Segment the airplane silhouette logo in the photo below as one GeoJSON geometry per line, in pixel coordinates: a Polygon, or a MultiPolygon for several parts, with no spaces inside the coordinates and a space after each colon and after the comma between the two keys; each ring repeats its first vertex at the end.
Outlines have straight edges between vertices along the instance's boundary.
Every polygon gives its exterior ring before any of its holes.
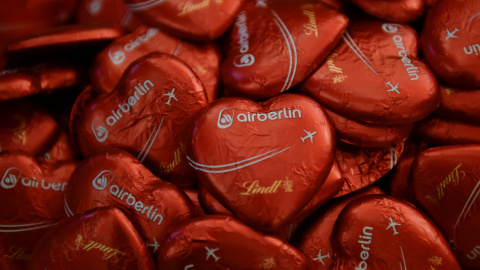
{"type": "Polygon", "coordinates": [[[389,228],[393,228],[394,231],[393,235],[395,235],[399,234],[396,229],[396,226],[400,226],[401,224],[394,221],[393,220],[390,216],[390,222],[387,228],[385,229],[388,230],[389,228]]]}
{"type": "Polygon", "coordinates": [[[173,88],[172,91],[166,94],[163,94],[163,96],[168,96],[168,100],[169,101],[165,102],[165,104],[170,105],[172,104],[170,103],[172,98],[177,101],[178,101],[178,100],[175,95],[174,92],[175,92],[175,88],[173,88]]]}
{"type": "Polygon", "coordinates": [[[455,28],[453,32],[450,32],[447,28],[447,36],[445,40],[447,40],[451,38],[458,38],[458,36],[455,36],[455,33],[459,31],[459,29],[455,28]]]}
{"type": "Polygon", "coordinates": [[[313,136],[318,132],[311,132],[304,130],[304,133],[305,131],[307,135],[308,136],[302,137],[299,138],[303,141],[301,142],[305,142],[305,140],[309,138],[312,144],[313,144],[313,136]]]}
{"type": "Polygon", "coordinates": [[[392,88],[390,89],[388,89],[387,92],[397,92],[395,93],[400,94],[399,90],[398,92],[398,87],[399,83],[398,83],[394,86],[392,85],[390,81],[389,81],[386,83],[384,83],[392,88]]]}
{"type": "Polygon", "coordinates": [[[206,262],[211,255],[215,260],[216,261],[217,261],[221,258],[215,255],[215,251],[219,250],[219,248],[213,249],[213,248],[211,249],[207,247],[204,248],[208,251],[207,252],[206,262]]]}
{"type": "Polygon", "coordinates": [[[319,249],[319,253],[318,253],[317,257],[313,258],[313,261],[318,261],[322,263],[324,265],[326,264],[323,261],[324,258],[330,258],[330,256],[328,252],[327,255],[322,256],[321,251],[322,253],[321,249],[319,249]]]}
{"type": "Polygon", "coordinates": [[[147,244],[148,247],[152,247],[154,248],[154,252],[153,250],[154,254],[160,246],[158,242],[156,240],[154,236],[153,239],[154,243],[152,244],[151,245],[148,241],[147,244]]]}

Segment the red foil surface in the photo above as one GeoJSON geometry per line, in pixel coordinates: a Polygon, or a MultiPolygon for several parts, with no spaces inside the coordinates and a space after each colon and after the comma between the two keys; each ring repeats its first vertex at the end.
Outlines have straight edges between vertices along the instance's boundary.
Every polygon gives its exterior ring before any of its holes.
{"type": "Polygon", "coordinates": [[[206,1],[182,0],[171,0],[167,1],[159,0],[125,0],[127,6],[144,24],[159,27],[175,35],[189,39],[202,40],[214,40],[226,31],[230,26],[234,20],[236,15],[246,0],[222,0],[206,1]]]}
{"type": "Polygon", "coordinates": [[[367,13],[376,17],[387,21],[404,23],[408,22],[412,22],[418,20],[422,16],[427,0],[399,0],[395,1],[387,0],[352,0],[352,2],[363,10],[367,13]]]}
{"type": "Polygon", "coordinates": [[[403,142],[408,138],[413,128],[413,124],[397,125],[398,126],[388,125],[380,125],[357,121],[346,118],[339,114],[330,110],[325,109],[335,128],[337,137],[340,141],[361,147],[385,147],[403,142]]]}
{"type": "Polygon", "coordinates": [[[406,24],[394,24],[375,20],[357,19],[351,21],[340,42],[320,68],[315,71],[302,85],[303,90],[324,105],[348,118],[364,122],[369,122],[384,125],[393,125],[410,124],[424,118],[434,111],[438,105],[439,92],[435,76],[425,64],[418,60],[416,32],[406,24]]]}
{"type": "Polygon", "coordinates": [[[284,94],[261,103],[257,103],[241,98],[224,98],[213,102],[199,115],[195,123],[192,141],[192,153],[189,157],[190,165],[197,170],[200,182],[215,198],[242,220],[263,231],[273,231],[292,222],[296,215],[315,194],[324,182],[332,165],[335,144],[333,129],[325,113],[318,103],[305,96],[293,94],[284,94]]]}
{"type": "Polygon", "coordinates": [[[80,270],[89,269],[140,269],[151,270],[155,269],[155,263],[142,239],[125,215],[118,209],[110,207],[93,209],[65,220],[47,233],[37,245],[32,255],[32,259],[28,269],[33,270],[42,270],[47,269],[51,270],[62,269],[80,270]]]}
{"type": "Polygon", "coordinates": [[[416,124],[414,132],[417,136],[430,145],[436,145],[434,146],[443,145],[468,144],[476,144],[480,143],[480,126],[478,122],[474,124],[434,117],[430,117],[421,121],[416,124]]]}
{"type": "Polygon", "coordinates": [[[222,65],[222,77],[227,90],[231,95],[246,97],[255,100],[265,99],[290,89],[305,79],[324,59],[333,48],[340,38],[347,25],[348,19],[336,10],[321,2],[315,3],[307,0],[295,1],[278,0],[269,2],[261,1],[259,5],[253,0],[238,15],[230,35],[227,54],[222,65]]]}
{"type": "Polygon", "coordinates": [[[23,100],[19,101],[3,102],[0,108],[0,113],[3,117],[0,118],[0,151],[15,150],[19,150],[27,152],[34,156],[40,155],[50,147],[58,135],[59,129],[58,124],[52,116],[46,112],[40,107],[32,102],[23,100]]]}
{"type": "Polygon", "coordinates": [[[160,244],[165,239],[169,232],[196,214],[193,204],[183,192],[171,183],[163,181],[155,176],[130,154],[122,150],[113,149],[106,152],[99,152],[82,161],[72,176],[65,197],[65,210],[69,216],[91,209],[104,206],[114,206],[123,211],[139,232],[152,253],[156,253],[160,244]]]}
{"type": "Polygon", "coordinates": [[[168,53],[174,55],[187,63],[201,80],[207,92],[210,102],[216,98],[219,86],[220,66],[221,57],[219,48],[214,42],[198,43],[188,42],[167,34],[155,28],[144,26],[140,26],[134,33],[118,38],[102,51],[98,54],[91,70],[91,79],[97,93],[101,94],[113,91],[120,78],[129,65],[138,58],[149,53],[157,51],[168,53]]]}
{"type": "Polygon", "coordinates": [[[109,147],[116,147],[124,149],[133,154],[148,168],[165,180],[171,181],[180,186],[193,186],[196,180],[194,171],[188,164],[186,157],[187,140],[190,135],[190,127],[194,116],[198,111],[207,105],[206,93],[199,79],[194,73],[184,62],[173,56],[162,53],[153,53],[138,59],[129,66],[115,90],[92,99],[81,108],[84,98],[77,105],[71,117],[77,142],[82,153],[88,155],[109,147]]]}
{"type": "Polygon", "coordinates": [[[480,112],[477,101],[480,100],[480,89],[472,90],[467,90],[455,89],[441,85],[440,105],[435,113],[445,118],[450,119],[476,124],[480,123],[480,112]]]}
{"type": "Polygon", "coordinates": [[[480,145],[461,145],[432,148],[420,153],[412,165],[411,184],[414,197],[419,206],[428,214],[444,233],[462,265],[462,269],[480,269],[480,258],[477,251],[477,247],[480,242],[480,236],[477,232],[480,222],[479,208],[478,204],[480,165],[480,145]]]}
{"type": "Polygon", "coordinates": [[[123,0],[79,0],[77,5],[76,16],[76,22],[80,24],[97,23],[108,23],[121,25],[130,31],[134,31],[140,24],[140,22],[127,7],[123,0]]]}
{"type": "Polygon", "coordinates": [[[344,176],[345,180],[344,184],[340,192],[334,197],[339,197],[368,186],[374,183],[392,169],[397,163],[403,152],[404,147],[404,143],[393,146],[382,148],[362,148],[338,142],[336,150],[336,159],[344,176]]]}
{"type": "Polygon", "coordinates": [[[207,214],[201,204],[199,198],[200,191],[200,187],[196,188],[183,188],[181,189],[188,197],[192,202],[195,207],[197,215],[199,216],[203,216],[207,214]]]}
{"type": "Polygon", "coordinates": [[[332,238],[332,246],[336,255],[335,265],[330,269],[427,269],[446,270],[461,269],[451,249],[439,230],[424,214],[408,203],[382,195],[372,195],[354,200],[344,208],[337,220],[332,238]]]}
{"type": "Polygon", "coordinates": [[[426,61],[438,77],[452,86],[470,89],[475,89],[480,88],[480,75],[478,71],[480,68],[480,18],[479,14],[480,10],[480,2],[474,1],[452,0],[454,1],[438,1],[429,11],[424,24],[421,37],[421,45],[425,61],[426,61]]]}
{"type": "Polygon", "coordinates": [[[320,270],[323,269],[328,270],[333,263],[335,258],[335,254],[330,241],[332,236],[335,223],[339,215],[346,205],[355,199],[372,194],[385,194],[379,187],[373,186],[369,186],[369,187],[350,194],[340,199],[334,200],[319,212],[315,217],[301,234],[301,238],[296,246],[309,260],[313,261],[314,269],[320,270]]]}
{"type": "Polygon", "coordinates": [[[253,269],[307,269],[308,263],[303,255],[292,246],[274,237],[263,235],[240,222],[233,217],[216,215],[197,219],[177,229],[161,247],[158,259],[158,269],[174,270],[181,269],[253,269]]]}
{"type": "Polygon", "coordinates": [[[8,100],[51,91],[60,88],[65,88],[73,86],[77,84],[80,78],[80,70],[75,67],[67,65],[56,64],[52,64],[40,65],[32,68],[28,68],[11,70],[5,70],[0,73],[0,101],[8,100]]]}
{"type": "Polygon", "coordinates": [[[74,160],[78,158],[78,154],[74,147],[73,143],[71,142],[69,134],[66,130],[61,129],[59,135],[51,147],[45,152],[41,156],[42,159],[49,163],[55,163],[61,161],[65,161],[74,160]]]}

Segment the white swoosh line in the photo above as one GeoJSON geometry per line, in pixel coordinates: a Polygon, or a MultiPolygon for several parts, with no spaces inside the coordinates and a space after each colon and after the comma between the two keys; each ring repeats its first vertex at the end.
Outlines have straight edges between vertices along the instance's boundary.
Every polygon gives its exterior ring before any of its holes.
{"type": "Polygon", "coordinates": [[[357,50],[362,55],[364,59],[370,63],[372,65],[374,64],[366,57],[362,51],[358,46],[350,35],[348,31],[345,31],[346,38],[350,41],[357,50]]]}
{"type": "Polygon", "coordinates": [[[137,157],[137,159],[141,159],[140,158],[143,154],[143,153],[145,150],[147,146],[155,132],[156,128],[155,126],[154,126],[151,133],[146,142],[144,146],[141,151],[137,157]]]}
{"type": "MultiPolygon", "coordinates": [[[[198,170],[209,173],[224,173],[233,171],[247,167],[255,164],[272,157],[281,153],[293,147],[289,147],[282,150],[281,150],[257,160],[241,165],[237,167],[232,168],[223,170],[210,170],[201,168],[194,165],[193,163],[189,162],[189,165],[195,169],[198,170]]],[[[245,161],[241,161],[238,163],[242,163],[245,161]]],[[[201,166],[207,167],[207,165],[203,165],[201,166]]]]}
{"type": "MultiPolygon", "coordinates": [[[[355,49],[348,39],[345,36],[345,34],[341,36],[344,41],[350,48],[358,57],[359,59],[363,61],[368,68],[376,75],[378,76],[378,74],[365,60],[355,49]]],[[[368,59],[366,60],[369,62],[371,62],[368,59]]],[[[358,47],[356,44],[354,45],[358,47]]]]}
{"type": "Polygon", "coordinates": [[[14,229],[3,229],[5,230],[0,229],[0,232],[17,232],[28,231],[40,229],[50,227],[55,225],[58,223],[52,223],[41,226],[33,227],[26,228],[14,229]]]}
{"type": "Polygon", "coordinates": [[[474,15],[470,18],[467,20],[466,19],[466,23],[478,16],[480,16],[480,12],[474,15]]]}
{"type": "Polygon", "coordinates": [[[68,217],[74,216],[74,214],[69,207],[65,198],[64,203],[64,208],[66,213],[68,217]]]}
{"type": "Polygon", "coordinates": [[[290,64],[289,73],[285,82],[285,84],[282,90],[282,92],[290,88],[293,82],[294,77],[295,77],[297,65],[297,52],[295,44],[292,36],[288,29],[277,13],[272,10],[273,14],[276,18],[275,22],[280,29],[286,41],[287,45],[289,49],[290,57],[290,64]],[[293,73],[291,73],[292,65],[292,50],[294,54],[294,58],[293,73]],[[290,46],[288,40],[289,39],[291,43],[292,47],[292,49],[290,46]],[[288,39],[287,39],[286,35],[288,35],[288,39]],[[286,85],[287,83],[288,81],[288,85],[286,85]],[[278,24],[280,23],[281,25],[278,24]],[[283,32],[282,30],[283,27],[283,32]]]}
{"type": "Polygon", "coordinates": [[[132,11],[137,11],[147,9],[160,4],[164,2],[166,0],[151,0],[140,3],[130,4],[126,4],[128,8],[132,11]]]}
{"type": "Polygon", "coordinates": [[[454,227],[455,228],[456,228],[462,216],[465,217],[466,217],[466,215],[470,209],[474,202],[477,198],[479,196],[480,192],[479,185],[480,187],[480,181],[479,181],[471,193],[460,214],[454,227]],[[469,204],[468,210],[466,210],[466,209],[469,204]]]}
{"type": "Polygon", "coordinates": [[[179,52],[183,45],[183,42],[180,42],[180,43],[176,49],[172,54],[171,52],[172,55],[177,56],[179,52]]]}
{"type": "Polygon", "coordinates": [[[403,269],[406,270],[407,270],[407,268],[404,254],[402,246],[400,246],[402,256],[403,260],[403,264],[405,268],[403,269]]]}
{"type": "Polygon", "coordinates": [[[129,22],[132,16],[132,13],[128,8],[126,12],[124,15],[121,20],[120,24],[123,25],[127,25],[129,22]]]}
{"type": "Polygon", "coordinates": [[[36,223],[27,224],[11,225],[4,225],[0,224],[0,228],[11,228],[24,227],[28,227],[32,226],[39,225],[47,224],[49,222],[38,222],[36,223]]]}
{"type": "Polygon", "coordinates": [[[187,159],[192,163],[197,166],[201,167],[210,168],[222,168],[229,167],[243,163],[269,154],[276,151],[278,149],[274,149],[272,150],[271,150],[262,154],[249,158],[242,160],[237,162],[219,165],[207,165],[198,163],[194,161],[189,157],[187,155],[187,159]]]}
{"type": "Polygon", "coordinates": [[[148,154],[148,153],[150,150],[152,146],[155,141],[158,134],[162,126],[162,125],[165,117],[164,115],[159,126],[157,130],[155,135],[151,141],[150,144],[146,150],[146,151],[141,159],[138,160],[141,162],[143,162],[145,158],[148,154]]]}

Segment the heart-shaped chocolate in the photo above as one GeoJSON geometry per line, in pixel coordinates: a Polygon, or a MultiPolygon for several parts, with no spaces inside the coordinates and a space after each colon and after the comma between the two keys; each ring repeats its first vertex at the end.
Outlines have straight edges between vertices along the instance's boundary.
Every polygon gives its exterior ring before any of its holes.
{"type": "Polygon", "coordinates": [[[211,40],[215,39],[225,32],[234,20],[236,15],[246,0],[171,0],[167,1],[163,0],[125,0],[130,11],[134,13],[143,23],[164,29],[172,34],[189,39],[204,40],[211,40]]]}
{"type": "Polygon", "coordinates": [[[414,198],[445,234],[456,252],[459,260],[466,269],[478,269],[480,265],[480,249],[476,248],[480,240],[480,235],[476,232],[480,222],[480,216],[478,212],[478,205],[480,165],[480,145],[461,145],[432,148],[420,153],[415,160],[411,172],[411,185],[414,198]]]}
{"type": "Polygon", "coordinates": [[[27,263],[30,259],[33,247],[45,232],[65,216],[62,206],[64,191],[71,174],[75,168],[77,162],[58,163],[54,164],[50,163],[46,164],[39,163],[35,158],[22,152],[12,152],[7,151],[0,153],[0,196],[2,200],[2,206],[0,212],[0,253],[5,255],[0,257],[0,269],[25,269],[27,263]]]}
{"type": "Polygon", "coordinates": [[[233,95],[246,97],[255,100],[266,99],[289,89],[301,82],[319,65],[333,48],[340,38],[347,25],[348,19],[338,11],[323,3],[306,0],[292,1],[278,0],[276,1],[252,1],[238,14],[230,36],[229,49],[222,65],[222,77],[228,92],[233,95]]]}
{"type": "Polygon", "coordinates": [[[478,104],[474,101],[480,100],[480,89],[472,90],[464,90],[456,89],[440,85],[441,92],[440,99],[440,104],[438,108],[435,113],[445,118],[456,120],[464,122],[468,122],[473,124],[480,123],[480,111],[478,108],[478,104]]]}
{"type": "Polygon", "coordinates": [[[133,31],[140,25],[140,21],[129,11],[124,1],[122,0],[81,0],[78,1],[75,19],[78,24],[99,23],[106,23],[119,24],[131,31],[133,31]]]}
{"type": "Polygon", "coordinates": [[[478,122],[474,124],[437,117],[430,117],[417,123],[416,123],[414,132],[417,136],[430,145],[436,146],[443,145],[474,144],[480,144],[480,126],[478,122]]]}
{"type": "Polygon", "coordinates": [[[337,143],[336,154],[336,159],[345,178],[345,182],[340,192],[334,197],[339,197],[373,184],[375,182],[392,169],[396,165],[399,158],[403,154],[404,143],[401,143],[394,146],[379,148],[363,148],[343,143],[337,143]]]}
{"type": "Polygon", "coordinates": [[[94,98],[82,109],[77,107],[73,117],[76,140],[82,153],[88,155],[109,147],[118,147],[128,151],[133,154],[154,173],[161,175],[162,179],[172,181],[176,184],[186,186],[194,184],[196,180],[194,172],[188,165],[185,152],[190,134],[189,128],[195,114],[207,104],[206,93],[200,81],[193,71],[182,61],[175,57],[164,53],[152,53],[138,59],[129,66],[114,91],[94,98]]]}
{"type": "Polygon", "coordinates": [[[113,149],[103,152],[99,152],[82,161],[71,177],[65,197],[65,209],[69,216],[94,208],[106,206],[114,206],[122,210],[135,226],[154,254],[158,249],[159,243],[162,243],[169,232],[193,216],[196,211],[192,203],[185,194],[171,183],[163,181],[155,176],[138,161],[134,156],[120,149],[113,149]]]}
{"type": "Polygon", "coordinates": [[[158,269],[174,270],[181,269],[249,269],[253,270],[276,269],[307,269],[308,263],[303,255],[291,245],[274,237],[264,235],[254,230],[232,217],[227,216],[213,215],[194,220],[174,231],[161,247],[158,259],[158,269]]]}
{"type": "Polygon", "coordinates": [[[0,115],[4,115],[0,119],[0,151],[15,150],[20,150],[31,154],[35,156],[41,154],[50,147],[58,135],[59,130],[59,126],[55,119],[43,109],[35,103],[23,100],[14,100],[16,101],[3,102],[0,108],[0,115]]]}
{"type": "Polygon", "coordinates": [[[194,127],[192,142],[192,154],[189,158],[190,165],[196,169],[202,185],[219,201],[229,209],[234,212],[236,216],[255,227],[265,231],[273,231],[284,225],[289,224],[298,211],[302,209],[318,190],[325,180],[332,165],[335,144],[333,129],[325,113],[318,103],[305,96],[294,94],[283,94],[261,103],[257,103],[241,98],[224,98],[213,102],[199,115],[194,127]]]}
{"type": "Polygon", "coordinates": [[[404,23],[408,22],[412,22],[418,19],[422,16],[427,1],[423,0],[397,0],[393,1],[389,0],[352,0],[353,3],[359,7],[364,11],[376,17],[387,21],[404,23]]]}
{"type": "Polygon", "coordinates": [[[47,269],[51,270],[60,269],[82,270],[87,269],[140,269],[151,270],[155,269],[154,261],[142,239],[131,223],[121,211],[112,207],[103,207],[94,209],[68,219],[59,224],[47,233],[40,241],[33,252],[31,262],[28,269],[33,270],[42,270],[47,269]]]}
{"type": "Polygon", "coordinates": [[[343,41],[337,46],[320,68],[315,71],[302,85],[302,89],[321,103],[348,118],[360,121],[386,125],[410,124],[426,117],[438,107],[438,98],[439,94],[435,76],[425,64],[418,60],[416,32],[409,26],[405,24],[393,24],[380,21],[363,19],[351,20],[347,30],[342,37],[343,41]]]}
{"type": "Polygon", "coordinates": [[[340,141],[361,147],[386,147],[400,143],[406,140],[410,134],[414,124],[396,125],[380,125],[357,121],[343,117],[344,116],[326,108],[325,109],[335,128],[337,137],[340,141]]]}
{"type": "Polygon", "coordinates": [[[378,186],[370,186],[368,187],[331,202],[326,207],[322,208],[320,212],[315,214],[311,219],[307,221],[307,225],[301,228],[300,233],[300,239],[296,245],[296,246],[306,257],[312,261],[315,267],[314,269],[330,269],[330,267],[334,261],[334,251],[331,244],[331,237],[333,233],[334,226],[338,216],[348,203],[355,199],[372,194],[385,194],[378,186]]]}
{"type": "Polygon", "coordinates": [[[480,76],[478,71],[480,67],[480,2],[474,1],[453,0],[451,1],[440,1],[430,9],[424,24],[421,36],[421,45],[425,60],[440,79],[455,87],[470,88],[480,88],[480,76]]]}
{"type": "Polygon", "coordinates": [[[191,43],[169,35],[155,28],[141,26],[134,32],[128,35],[118,38],[102,51],[98,54],[91,70],[91,79],[97,93],[101,94],[113,91],[120,78],[129,65],[138,58],[149,53],[157,51],[168,53],[176,56],[186,62],[198,76],[202,82],[207,92],[209,100],[214,100],[217,95],[217,89],[219,85],[220,67],[220,61],[221,57],[219,49],[213,42],[207,43],[191,43]]]}
{"type": "Polygon", "coordinates": [[[336,255],[334,266],[329,269],[426,269],[447,270],[461,269],[451,249],[439,230],[427,217],[411,204],[382,195],[372,195],[354,200],[344,208],[337,220],[332,238],[332,246],[336,255]]]}

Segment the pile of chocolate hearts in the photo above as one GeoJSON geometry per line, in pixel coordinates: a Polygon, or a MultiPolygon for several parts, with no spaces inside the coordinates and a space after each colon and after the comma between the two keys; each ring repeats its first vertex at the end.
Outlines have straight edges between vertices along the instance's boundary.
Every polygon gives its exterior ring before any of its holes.
{"type": "Polygon", "coordinates": [[[5,0],[0,5],[0,269],[159,269],[337,269],[418,269],[443,270],[480,268],[480,71],[480,0],[47,0],[21,1],[5,0]]]}

